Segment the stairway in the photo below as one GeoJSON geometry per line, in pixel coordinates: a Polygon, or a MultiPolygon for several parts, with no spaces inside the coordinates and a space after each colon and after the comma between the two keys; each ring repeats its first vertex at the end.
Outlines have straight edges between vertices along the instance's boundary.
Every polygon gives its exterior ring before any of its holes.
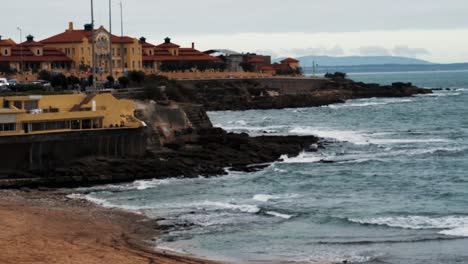
{"type": "Polygon", "coordinates": [[[181,105],[181,106],[187,118],[190,122],[192,124],[193,128],[211,128],[212,124],[202,105],[186,104],[181,105]]]}
{"type": "Polygon", "coordinates": [[[84,100],[79,104],[75,105],[71,108],[70,112],[74,112],[81,111],[81,107],[84,105],[89,103],[95,96],[95,94],[88,94],[84,100]]]}

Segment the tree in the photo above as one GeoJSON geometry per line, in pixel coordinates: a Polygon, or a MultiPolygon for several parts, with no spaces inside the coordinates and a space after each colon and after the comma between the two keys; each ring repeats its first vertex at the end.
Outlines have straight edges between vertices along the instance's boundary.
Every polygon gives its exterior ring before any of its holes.
{"type": "Polygon", "coordinates": [[[6,75],[14,73],[14,71],[15,70],[11,69],[9,62],[0,62],[0,72],[3,73],[8,74],[6,75]]]}
{"type": "Polygon", "coordinates": [[[93,75],[90,75],[88,78],[88,85],[91,86],[93,85],[94,81],[93,75]]]}
{"type": "Polygon", "coordinates": [[[128,79],[133,82],[139,84],[137,85],[141,85],[144,82],[145,78],[145,73],[142,71],[130,71],[128,75],[128,79]]]}
{"type": "Polygon", "coordinates": [[[130,82],[129,78],[128,78],[124,76],[118,78],[119,84],[122,86],[120,87],[127,88],[130,82]]]}
{"type": "Polygon", "coordinates": [[[50,72],[45,70],[41,70],[38,74],[38,79],[47,81],[51,81],[52,77],[50,72]]]}
{"type": "Polygon", "coordinates": [[[109,83],[113,84],[115,80],[113,76],[109,75],[110,76],[106,76],[108,77],[106,78],[109,83]]]}
{"type": "Polygon", "coordinates": [[[67,80],[68,85],[73,85],[73,86],[77,84],[80,84],[80,79],[77,77],[72,75],[68,77],[67,80]]]}
{"type": "Polygon", "coordinates": [[[58,88],[67,89],[67,79],[65,75],[61,73],[55,75],[53,75],[51,79],[51,86],[55,88],[58,88]]]}

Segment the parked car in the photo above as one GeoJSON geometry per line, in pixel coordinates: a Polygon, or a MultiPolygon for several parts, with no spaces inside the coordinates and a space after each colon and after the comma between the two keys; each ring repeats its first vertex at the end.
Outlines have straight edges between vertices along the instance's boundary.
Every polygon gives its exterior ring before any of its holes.
{"type": "Polygon", "coordinates": [[[18,80],[14,79],[10,79],[6,82],[8,82],[10,87],[12,86],[16,86],[20,84],[18,80]]]}
{"type": "Polygon", "coordinates": [[[9,85],[9,84],[6,78],[0,78],[0,87],[8,87],[9,85]]]}

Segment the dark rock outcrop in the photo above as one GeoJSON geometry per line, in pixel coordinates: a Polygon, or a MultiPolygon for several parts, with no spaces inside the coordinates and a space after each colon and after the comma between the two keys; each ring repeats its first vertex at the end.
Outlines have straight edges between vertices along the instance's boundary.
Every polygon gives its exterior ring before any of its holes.
{"type": "Polygon", "coordinates": [[[62,166],[40,170],[9,171],[2,177],[0,172],[0,187],[9,188],[47,186],[51,187],[82,186],[107,183],[126,182],[141,179],[177,177],[193,177],[222,175],[226,173],[225,168],[228,167],[234,170],[251,172],[262,168],[262,166],[249,166],[253,164],[262,164],[278,160],[283,155],[296,155],[309,146],[318,143],[318,138],[311,136],[304,137],[294,136],[274,136],[250,137],[245,134],[238,134],[228,133],[219,128],[207,128],[188,132],[198,135],[199,140],[195,142],[183,142],[179,144],[168,144],[157,152],[149,151],[145,157],[139,158],[116,158],[90,157],[71,161],[62,166]]]}

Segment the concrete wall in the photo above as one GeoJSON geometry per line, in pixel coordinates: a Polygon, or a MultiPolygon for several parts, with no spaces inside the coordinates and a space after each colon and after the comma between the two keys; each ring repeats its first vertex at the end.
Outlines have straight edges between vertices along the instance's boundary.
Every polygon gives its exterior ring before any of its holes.
{"type": "Polygon", "coordinates": [[[143,128],[135,129],[115,129],[95,131],[85,131],[65,133],[60,133],[36,135],[0,137],[0,170],[16,170],[39,169],[46,169],[52,166],[56,166],[75,159],[90,156],[115,157],[126,157],[141,156],[145,154],[146,148],[146,135],[143,128]]]}

